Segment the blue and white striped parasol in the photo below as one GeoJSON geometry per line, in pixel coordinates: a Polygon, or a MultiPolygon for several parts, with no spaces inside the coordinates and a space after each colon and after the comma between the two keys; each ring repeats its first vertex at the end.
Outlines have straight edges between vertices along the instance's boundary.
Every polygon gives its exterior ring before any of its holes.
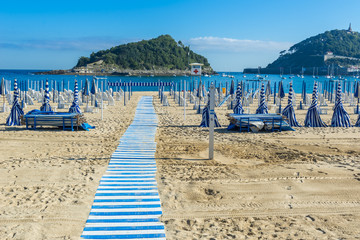
{"type": "Polygon", "coordinates": [[[52,111],[51,107],[49,103],[50,102],[49,93],[49,84],[47,78],[46,81],[45,86],[45,90],[43,104],[40,108],[40,111],[52,111]]]}
{"type": "Polygon", "coordinates": [[[238,83],[237,89],[236,92],[236,103],[233,110],[235,114],[243,114],[244,111],[242,105],[241,101],[242,99],[242,88],[241,83],[238,83]]]}
{"type": "Polygon", "coordinates": [[[327,127],[327,126],[321,119],[318,106],[317,104],[318,98],[318,93],[317,82],[315,82],[314,85],[313,93],[312,98],[312,103],[308,110],[305,120],[304,125],[306,127],[327,127]]]}
{"type": "Polygon", "coordinates": [[[69,112],[72,113],[77,113],[81,114],[81,111],[79,105],[79,98],[78,100],[79,96],[78,89],[78,84],[77,80],[75,80],[74,93],[74,99],[72,104],[70,108],[69,107],[69,112]]]}
{"type": "Polygon", "coordinates": [[[6,125],[9,126],[17,126],[21,125],[21,123],[20,119],[21,115],[24,115],[24,113],[18,101],[19,92],[18,91],[17,85],[17,81],[15,78],[14,83],[14,94],[13,105],[11,109],[10,113],[6,121],[6,125]]]}
{"type": "Polygon", "coordinates": [[[344,108],[342,103],[341,90],[341,84],[339,81],[338,84],[336,96],[336,101],[333,114],[331,123],[331,127],[351,127],[350,118],[348,114],[344,108]]]}
{"type": "Polygon", "coordinates": [[[297,122],[295,114],[295,111],[293,107],[293,93],[294,95],[292,83],[291,81],[290,84],[288,99],[288,104],[284,109],[282,113],[282,115],[286,117],[287,118],[286,122],[287,121],[291,127],[301,127],[299,123],[297,122]]]}
{"type": "MultiPolygon", "coordinates": [[[[210,103],[210,96],[208,93],[208,102],[206,106],[204,108],[202,114],[202,119],[201,123],[199,127],[209,127],[209,123],[210,115],[209,111],[210,103]]],[[[214,113],[214,127],[221,127],[221,126],[218,120],[216,113],[214,113]]]]}
{"type": "Polygon", "coordinates": [[[256,111],[256,114],[268,114],[268,109],[265,99],[265,94],[264,83],[262,83],[260,94],[260,104],[256,111]]]}

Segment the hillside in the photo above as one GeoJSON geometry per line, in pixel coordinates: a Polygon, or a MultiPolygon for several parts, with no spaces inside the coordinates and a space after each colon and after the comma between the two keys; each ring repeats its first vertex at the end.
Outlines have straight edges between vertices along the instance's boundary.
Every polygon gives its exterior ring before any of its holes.
{"type": "Polygon", "coordinates": [[[354,32],[350,30],[331,30],[306,39],[294,45],[288,50],[281,51],[279,57],[273,62],[269,64],[266,68],[261,70],[264,73],[277,73],[281,67],[286,75],[292,68],[292,73],[299,73],[303,67],[308,74],[312,74],[313,69],[316,68],[325,75],[329,66],[333,66],[338,69],[342,69],[344,71],[349,67],[360,64],[360,35],[358,32],[354,32]]]}
{"type": "Polygon", "coordinates": [[[137,42],[130,43],[113,47],[107,50],[102,50],[91,54],[90,57],[80,57],[77,64],[74,69],[77,70],[86,68],[90,68],[97,72],[99,70],[107,72],[120,72],[132,70],[136,70],[148,72],[163,71],[180,70],[184,71],[189,70],[189,63],[194,62],[203,63],[205,71],[213,71],[206,58],[193,52],[188,46],[184,46],[181,41],[177,42],[169,35],[162,35],[158,37],[150,40],[144,40],[137,42]]]}

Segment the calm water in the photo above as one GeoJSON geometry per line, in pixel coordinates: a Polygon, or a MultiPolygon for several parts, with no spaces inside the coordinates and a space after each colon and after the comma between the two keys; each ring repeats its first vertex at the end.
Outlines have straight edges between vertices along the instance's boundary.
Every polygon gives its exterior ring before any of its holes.
{"type": "MultiPolygon", "coordinates": [[[[92,76],[57,75],[34,75],[33,73],[40,70],[0,70],[0,78],[4,78],[7,80],[12,80],[16,78],[20,87],[25,88],[25,84],[29,84],[33,87],[36,80],[40,85],[44,83],[47,78],[49,80],[50,90],[56,83],[56,89],[73,89],[75,79],[77,79],[79,84],[83,84],[86,78],[91,82],[92,76]]],[[[230,87],[231,80],[234,80],[235,84],[240,81],[246,81],[245,86],[247,88],[257,88],[257,82],[247,80],[255,79],[255,74],[247,74],[245,78],[241,72],[224,73],[235,77],[233,78],[222,76],[222,72],[219,72],[220,76],[202,77],[202,82],[204,82],[207,89],[211,82],[216,83],[217,88],[221,84],[222,88],[230,87]]],[[[106,81],[111,82],[155,82],[159,81],[164,82],[174,82],[174,84],[183,86],[183,81],[187,81],[187,90],[191,86],[193,86],[193,82],[191,78],[186,76],[166,77],[132,77],[108,76],[107,80],[103,80],[106,86],[106,81]]],[[[300,94],[302,87],[302,82],[305,81],[307,93],[312,93],[314,80],[315,80],[323,84],[326,79],[325,77],[319,77],[319,79],[315,79],[311,76],[305,76],[302,78],[296,76],[290,80],[289,76],[283,76],[287,78],[283,80],[284,90],[286,92],[288,91],[290,82],[292,81],[295,92],[300,94]]],[[[277,83],[282,80],[279,75],[268,75],[265,79],[270,81],[272,89],[273,89],[275,81],[277,83]]],[[[132,91],[155,91],[159,89],[156,87],[133,87],[132,91]]],[[[346,84],[346,89],[348,89],[348,83],[350,83],[350,92],[353,92],[353,85],[356,79],[353,77],[346,77],[346,84]]],[[[99,88],[102,80],[99,80],[99,88]]]]}

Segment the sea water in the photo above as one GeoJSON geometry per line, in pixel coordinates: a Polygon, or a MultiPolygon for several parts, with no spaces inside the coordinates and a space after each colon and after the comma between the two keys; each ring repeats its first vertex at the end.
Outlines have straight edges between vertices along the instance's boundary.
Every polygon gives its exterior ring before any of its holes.
{"type": "MultiPolygon", "coordinates": [[[[289,83],[293,81],[293,86],[295,93],[301,93],[302,90],[303,80],[306,84],[306,93],[312,93],[314,81],[316,81],[323,85],[325,81],[330,81],[325,77],[321,75],[318,79],[311,76],[305,76],[302,78],[298,76],[294,76],[291,78],[287,75],[282,76],[287,79],[283,79],[278,75],[260,75],[265,78],[262,82],[252,81],[258,78],[255,74],[244,74],[240,72],[226,72],[223,77],[223,72],[219,72],[219,75],[203,76],[201,78],[202,84],[203,82],[207,90],[211,83],[213,83],[218,87],[229,90],[232,81],[234,81],[235,89],[238,82],[242,81],[245,82],[245,89],[257,89],[263,81],[265,86],[269,80],[273,92],[274,88],[274,83],[278,89],[278,83],[282,80],[285,93],[289,91],[289,83]]],[[[48,78],[50,90],[54,88],[57,90],[69,89],[73,90],[75,79],[79,82],[79,90],[87,78],[91,87],[93,76],[75,75],[36,75],[35,72],[43,71],[45,70],[0,70],[0,78],[4,78],[12,81],[16,78],[19,87],[25,88],[29,85],[30,87],[36,85],[40,88],[44,88],[45,82],[48,78]]],[[[186,81],[187,90],[198,87],[200,77],[178,76],[161,77],[155,76],[99,76],[101,79],[97,80],[98,87],[101,88],[101,81],[104,85],[104,89],[108,89],[107,83],[120,82],[170,82],[174,83],[174,88],[182,90],[184,85],[184,81],[186,81]]],[[[357,79],[355,77],[347,76],[345,80],[341,80],[346,89],[343,88],[343,91],[350,89],[350,92],[354,92],[354,84],[357,79]]],[[[132,91],[157,91],[159,87],[132,87],[132,91]]],[[[119,90],[119,87],[111,87],[115,90],[119,90]]],[[[164,91],[168,91],[171,87],[166,87],[164,91]]]]}

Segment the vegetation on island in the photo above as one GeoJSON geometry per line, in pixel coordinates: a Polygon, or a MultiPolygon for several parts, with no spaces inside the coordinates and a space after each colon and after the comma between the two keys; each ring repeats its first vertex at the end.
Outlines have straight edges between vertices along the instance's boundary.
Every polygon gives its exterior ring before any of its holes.
{"type": "Polygon", "coordinates": [[[344,67],[344,66],[360,64],[360,35],[358,32],[354,32],[350,30],[331,30],[306,39],[294,45],[287,51],[285,50],[280,52],[279,58],[267,66],[267,68],[284,68],[315,67],[322,67],[334,64],[340,67],[344,67]],[[332,52],[333,55],[340,57],[325,59],[324,55],[328,52],[332,52]]]}
{"type": "Polygon", "coordinates": [[[193,52],[189,47],[184,45],[181,41],[177,42],[169,35],[162,35],[153,39],[125,44],[113,47],[107,50],[102,50],[97,52],[93,52],[89,57],[82,56],[78,61],[76,68],[87,66],[89,64],[101,61],[107,66],[112,66],[112,69],[152,70],[158,69],[181,70],[189,70],[189,63],[194,62],[203,63],[204,67],[211,68],[206,58],[193,52]]]}

